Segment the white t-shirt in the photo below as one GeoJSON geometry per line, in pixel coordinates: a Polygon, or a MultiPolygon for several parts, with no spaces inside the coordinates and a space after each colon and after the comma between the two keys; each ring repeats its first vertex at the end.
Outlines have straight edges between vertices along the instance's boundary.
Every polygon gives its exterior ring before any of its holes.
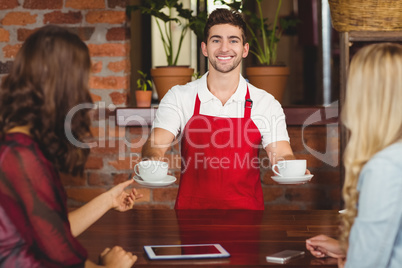
{"type": "Polygon", "coordinates": [[[238,87],[236,91],[223,106],[221,101],[208,90],[206,80],[208,73],[207,73],[199,79],[184,85],[175,86],[167,92],[161,101],[156,113],[153,123],[153,128],[162,128],[172,133],[176,136],[183,130],[186,124],[193,115],[197,92],[201,103],[200,108],[200,114],[217,117],[241,118],[244,116],[245,98],[247,87],[248,86],[251,100],[254,102],[251,111],[251,118],[256,125],[260,132],[262,137],[262,144],[264,148],[270,143],[278,141],[289,141],[289,137],[287,131],[285,117],[283,110],[279,102],[271,95],[265,91],[257,88],[250,84],[240,75],[240,79],[238,87]]]}

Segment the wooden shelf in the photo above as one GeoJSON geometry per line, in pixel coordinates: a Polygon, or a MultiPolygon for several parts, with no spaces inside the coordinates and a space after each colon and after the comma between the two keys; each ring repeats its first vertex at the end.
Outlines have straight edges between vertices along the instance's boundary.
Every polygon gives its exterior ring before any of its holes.
{"type": "Polygon", "coordinates": [[[348,32],[350,42],[395,42],[402,41],[402,31],[393,32],[389,32],[367,31],[351,31],[353,32],[348,32]]]}

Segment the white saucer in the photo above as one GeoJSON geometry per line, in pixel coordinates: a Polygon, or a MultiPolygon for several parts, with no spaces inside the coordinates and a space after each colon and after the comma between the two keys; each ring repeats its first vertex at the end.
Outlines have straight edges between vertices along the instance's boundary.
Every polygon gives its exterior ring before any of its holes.
{"type": "Polygon", "coordinates": [[[311,180],[311,178],[315,175],[309,174],[307,175],[306,175],[298,177],[288,177],[274,176],[270,177],[276,182],[280,184],[298,184],[305,183],[311,180]]]}
{"type": "Polygon", "coordinates": [[[159,181],[144,181],[141,177],[137,176],[134,176],[133,179],[138,183],[141,185],[149,187],[161,187],[170,185],[176,181],[176,179],[174,176],[168,175],[165,178],[159,181]]]}

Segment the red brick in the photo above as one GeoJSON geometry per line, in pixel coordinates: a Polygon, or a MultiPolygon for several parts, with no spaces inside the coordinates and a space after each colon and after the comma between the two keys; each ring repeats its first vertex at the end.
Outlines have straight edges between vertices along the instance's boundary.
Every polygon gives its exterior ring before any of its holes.
{"type": "Polygon", "coordinates": [[[60,178],[64,186],[85,186],[87,182],[86,176],[84,173],[81,177],[81,175],[75,176],[69,175],[71,174],[60,173],[60,178]]]}
{"type": "Polygon", "coordinates": [[[103,158],[97,157],[90,155],[85,166],[86,169],[101,169],[103,166],[103,158]]]}
{"type": "Polygon", "coordinates": [[[166,188],[157,188],[153,189],[153,201],[158,202],[167,202],[172,201],[172,202],[176,200],[178,189],[177,187],[168,187],[166,188]]]}
{"type": "Polygon", "coordinates": [[[91,55],[91,57],[127,57],[129,54],[129,46],[128,42],[123,44],[102,44],[98,45],[94,44],[90,44],[88,45],[91,55]]]}
{"type": "Polygon", "coordinates": [[[107,0],[108,6],[109,8],[113,8],[120,7],[125,8],[127,6],[128,2],[128,0],[107,0]]]}
{"type": "Polygon", "coordinates": [[[90,92],[92,100],[94,103],[102,100],[102,97],[98,95],[91,93],[90,92]]]}
{"type": "Polygon", "coordinates": [[[110,161],[107,163],[112,166],[117,170],[133,170],[134,166],[139,162],[139,159],[132,159],[132,158],[128,156],[121,160],[120,159],[116,160],[110,161]]]}
{"type": "Polygon", "coordinates": [[[113,183],[113,179],[111,175],[112,174],[105,173],[93,172],[89,172],[88,179],[88,184],[90,185],[101,186],[105,186],[112,185],[113,183]]]}
{"type": "Polygon", "coordinates": [[[28,29],[24,28],[21,28],[17,29],[17,40],[23,42],[33,33],[37,30],[37,28],[35,29],[28,29]]]}
{"type": "Polygon", "coordinates": [[[109,95],[112,100],[113,104],[118,105],[122,104],[126,104],[127,102],[127,93],[113,92],[114,93],[110,93],[109,95]]]}
{"type": "Polygon", "coordinates": [[[10,37],[9,39],[10,35],[9,32],[5,29],[4,28],[0,28],[0,42],[8,42],[10,41],[10,37]]]}
{"type": "Polygon", "coordinates": [[[110,62],[107,67],[108,67],[108,69],[114,72],[120,72],[124,71],[124,73],[129,73],[130,71],[130,62],[127,58],[127,60],[125,60],[114,62],[110,62]]]}
{"type": "Polygon", "coordinates": [[[126,129],[125,127],[121,127],[113,125],[109,125],[108,128],[108,138],[119,138],[119,141],[122,141],[122,139],[120,139],[125,137],[126,129]]]}
{"type": "Polygon", "coordinates": [[[147,127],[145,128],[141,126],[142,127],[130,127],[129,129],[129,133],[135,135],[141,135],[141,136],[145,135],[147,138],[150,133],[150,127],[147,127]]]}
{"type": "Polygon", "coordinates": [[[112,76],[104,77],[96,76],[92,76],[90,80],[90,87],[94,89],[124,89],[128,88],[128,78],[124,76],[122,77],[112,76]]]}
{"type": "Polygon", "coordinates": [[[93,27],[70,27],[69,30],[74,33],[78,35],[82,41],[88,41],[91,37],[95,30],[95,28],[93,27]]]}
{"type": "Polygon", "coordinates": [[[14,58],[19,50],[21,48],[22,44],[18,44],[14,45],[7,45],[3,47],[3,52],[5,57],[8,58],[14,58]]]}
{"type": "Polygon", "coordinates": [[[60,11],[53,11],[55,12],[48,13],[44,15],[44,23],[46,24],[50,23],[57,24],[72,24],[81,23],[83,17],[80,11],[76,12],[69,11],[66,13],[64,13],[60,11]]]}
{"type": "Polygon", "coordinates": [[[119,27],[121,28],[114,28],[108,29],[107,33],[106,34],[106,40],[111,41],[120,41],[129,40],[130,38],[130,33],[129,28],[125,28],[119,27]]]}
{"type": "MultiPolygon", "coordinates": [[[[96,146],[92,148],[91,149],[91,153],[95,155],[117,155],[120,151],[118,146],[105,146],[99,147],[101,146],[96,146]]],[[[121,144],[123,148],[123,152],[125,152],[124,148],[125,146],[123,142],[121,142],[117,144],[121,144]]]]}
{"type": "Polygon", "coordinates": [[[6,14],[1,22],[2,25],[26,25],[36,23],[36,19],[38,15],[36,14],[31,15],[29,12],[11,12],[6,14]]]}
{"type": "Polygon", "coordinates": [[[25,0],[23,6],[24,8],[31,9],[61,9],[63,6],[63,0],[45,0],[47,1],[39,0],[25,0]]]}
{"type": "Polygon", "coordinates": [[[65,7],[68,7],[76,9],[104,9],[105,7],[105,1],[103,0],[66,0],[65,5],[65,7]]]}
{"type": "Polygon", "coordinates": [[[124,182],[130,179],[132,179],[131,173],[121,173],[113,175],[113,184],[116,185],[120,183],[124,182]]]}
{"type": "Polygon", "coordinates": [[[19,6],[18,0],[0,0],[0,10],[11,9],[13,9],[19,6]]]}
{"type": "Polygon", "coordinates": [[[89,11],[86,16],[86,20],[88,23],[95,24],[101,23],[114,24],[123,24],[126,20],[126,15],[125,11],[89,11]]]}
{"type": "Polygon", "coordinates": [[[94,74],[96,73],[100,73],[102,70],[103,66],[103,62],[102,61],[98,61],[96,62],[92,62],[91,72],[94,74]]]}
{"type": "Polygon", "coordinates": [[[107,191],[103,188],[66,188],[67,196],[72,199],[79,202],[88,202],[99,195],[107,191]]]}
{"type": "Polygon", "coordinates": [[[106,133],[104,128],[95,126],[90,127],[91,133],[94,138],[99,138],[97,137],[103,138],[105,137],[105,133],[106,133]]]}

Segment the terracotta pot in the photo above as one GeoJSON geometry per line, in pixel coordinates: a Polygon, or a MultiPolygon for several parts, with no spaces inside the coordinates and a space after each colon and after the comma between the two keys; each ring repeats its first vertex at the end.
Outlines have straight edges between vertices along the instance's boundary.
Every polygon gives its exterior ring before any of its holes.
{"type": "Polygon", "coordinates": [[[136,97],[136,101],[137,107],[150,107],[151,105],[152,95],[152,91],[135,90],[136,97]]]}
{"type": "Polygon", "coordinates": [[[290,73],[289,67],[283,66],[261,66],[257,67],[246,67],[246,75],[250,83],[258,88],[263,89],[272,95],[282,104],[283,95],[285,90],[288,77],[290,73]]]}
{"type": "Polygon", "coordinates": [[[180,66],[170,66],[166,67],[159,67],[151,69],[151,74],[158,96],[159,102],[169,89],[176,85],[183,85],[191,81],[191,78],[195,70],[192,68],[180,66]]]}

